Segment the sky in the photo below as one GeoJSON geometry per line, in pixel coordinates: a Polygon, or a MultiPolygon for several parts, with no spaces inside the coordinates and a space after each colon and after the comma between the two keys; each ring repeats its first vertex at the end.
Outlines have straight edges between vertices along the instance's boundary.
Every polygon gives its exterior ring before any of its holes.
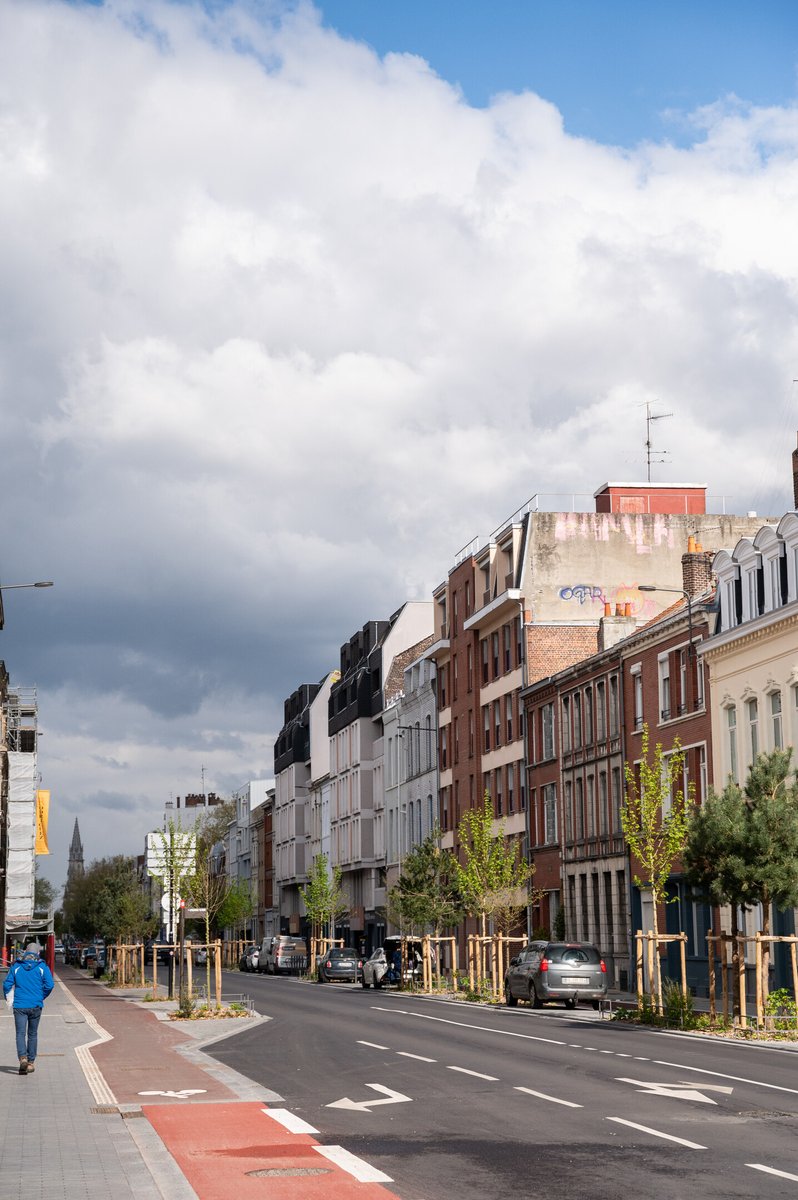
{"type": "Polygon", "coordinates": [[[139,851],[170,797],[208,789],[226,795],[250,779],[269,777],[284,698],[337,665],[339,648],[366,620],[385,618],[407,599],[427,599],[468,539],[491,530],[535,493],[592,493],[603,481],[644,476],[645,404],[672,415],[657,425],[655,479],[698,480],[730,511],[780,515],[791,506],[790,456],[798,427],[798,103],[798,7],[791,0],[727,3],[536,2],[422,3],[145,0],[0,0],[0,456],[4,480],[0,584],[54,579],[54,588],[5,592],[0,651],[15,685],[38,688],[42,786],[51,789],[51,855],[39,869],[60,884],[76,816],[88,859],[139,851]]]}

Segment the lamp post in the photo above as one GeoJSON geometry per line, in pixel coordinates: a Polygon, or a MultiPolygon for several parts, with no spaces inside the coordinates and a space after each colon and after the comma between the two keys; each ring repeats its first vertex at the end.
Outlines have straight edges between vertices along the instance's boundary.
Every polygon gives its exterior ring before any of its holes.
{"type": "Polygon", "coordinates": [[[664,592],[668,593],[679,594],[685,597],[687,604],[688,626],[688,633],[689,643],[688,652],[691,657],[694,657],[693,634],[691,596],[687,590],[682,588],[675,588],[649,584],[638,584],[638,590],[645,592],[664,592]]]}
{"type": "MultiPolygon", "coordinates": [[[[7,863],[8,857],[8,841],[7,837],[8,817],[7,747],[4,740],[0,747],[0,755],[2,755],[2,770],[0,770],[0,962],[5,963],[7,959],[6,932],[7,863]]],[[[0,630],[4,625],[2,595],[3,591],[31,588],[44,588],[53,586],[53,581],[38,581],[32,583],[10,584],[0,585],[0,630]]],[[[4,704],[6,698],[2,696],[4,704]]]]}

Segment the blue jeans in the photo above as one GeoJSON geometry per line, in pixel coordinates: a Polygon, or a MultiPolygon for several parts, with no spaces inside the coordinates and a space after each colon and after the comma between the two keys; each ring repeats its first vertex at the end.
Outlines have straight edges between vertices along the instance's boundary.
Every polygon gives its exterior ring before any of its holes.
{"type": "Polygon", "coordinates": [[[37,1054],[38,1028],[42,1012],[42,1006],[32,1008],[14,1008],[13,1012],[15,1021],[17,1058],[27,1057],[29,1062],[34,1062],[37,1054]]]}

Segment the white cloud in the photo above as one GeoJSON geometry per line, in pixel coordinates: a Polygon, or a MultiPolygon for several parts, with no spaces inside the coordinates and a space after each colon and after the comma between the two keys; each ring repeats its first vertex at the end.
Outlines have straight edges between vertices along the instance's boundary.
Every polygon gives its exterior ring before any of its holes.
{"type": "MultiPolygon", "coordinates": [[[[212,17],[189,5],[114,0],[101,9],[37,0],[0,0],[0,390],[5,438],[6,510],[3,573],[56,577],[58,595],[25,619],[28,642],[5,643],[11,674],[36,673],[45,722],[58,731],[41,758],[56,808],[121,796],[158,811],[169,791],[194,790],[206,728],[226,728],[226,705],[246,731],[233,750],[215,749],[216,786],[259,771],[284,698],[300,682],[322,676],[353,629],[443,577],[459,545],[494,526],[535,491],[591,493],[604,479],[642,473],[645,400],[675,414],[660,430],[677,478],[700,478],[738,510],[787,505],[797,352],[798,109],[759,109],[727,99],[694,115],[697,143],[689,149],[651,143],[626,152],[567,136],[556,108],[536,95],[502,95],[478,111],[417,57],[376,54],[321,27],[313,8],[270,6],[268,20],[234,5],[212,17]],[[65,752],[75,713],[83,713],[80,772],[65,752]],[[128,705],[135,706],[137,737],[127,744],[128,705]]],[[[102,835],[116,851],[135,824],[132,816],[102,835]]]]}

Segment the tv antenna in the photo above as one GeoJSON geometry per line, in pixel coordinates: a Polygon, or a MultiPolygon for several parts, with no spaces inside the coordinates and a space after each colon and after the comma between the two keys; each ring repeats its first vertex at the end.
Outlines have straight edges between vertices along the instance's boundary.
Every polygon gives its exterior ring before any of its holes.
{"type": "Polygon", "coordinates": [[[666,413],[652,414],[650,402],[646,402],[646,451],[647,481],[651,483],[651,468],[652,462],[657,463],[662,463],[667,462],[667,458],[652,458],[652,454],[661,454],[666,455],[668,451],[653,450],[651,439],[651,426],[653,422],[671,417],[673,413],[666,413]]]}

